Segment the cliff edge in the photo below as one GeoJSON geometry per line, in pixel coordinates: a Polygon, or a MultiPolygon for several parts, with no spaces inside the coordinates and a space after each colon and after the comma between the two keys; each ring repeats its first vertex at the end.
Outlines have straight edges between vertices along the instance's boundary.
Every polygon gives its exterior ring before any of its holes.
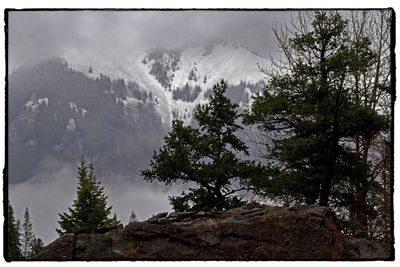
{"type": "Polygon", "coordinates": [[[328,208],[315,205],[309,206],[277,207],[251,203],[242,207],[224,211],[206,212],[160,213],[145,221],[131,223],[124,227],[120,226],[110,230],[105,229],[103,234],[68,234],[61,237],[44,248],[33,260],[166,260],[334,260],[385,259],[390,258],[371,243],[365,240],[347,240],[342,234],[334,213],[328,208]]]}

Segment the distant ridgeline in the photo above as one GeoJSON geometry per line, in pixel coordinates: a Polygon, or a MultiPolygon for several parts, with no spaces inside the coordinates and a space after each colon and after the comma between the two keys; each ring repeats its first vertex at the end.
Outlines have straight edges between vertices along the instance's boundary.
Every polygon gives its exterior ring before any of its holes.
{"type": "Polygon", "coordinates": [[[184,120],[187,125],[191,123],[194,108],[202,101],[207,99],[214,82],[226,77],[219,77],[219,72],[231,77],[232,82],[228,79],[228,96],[242,106],[248,105],[251,94],[263,89],[262,76],[256,65],[261,58],[242,48],[218,45],[213,49],[183,50],[154,50],[147,52],[137,64],[131,67],[136,71],[122,67],[118,63],[92,62],[77,63],[74,59],[51,58],[35,65],[21,66],[9,76],[9,163],[10,183],[22,182],[32,177],[42,160],[47,158],[75,164],[81,154],[93,156],[98,164],[99,175],[105,172],[132,177],[147,166],[152,154],[163,142],[163,138],[170,127],[172,119],[184,120]],[[221,57],[220,51],[229,56],[229,51],[240,51],[236,59],[239,63],[231,69],[229,76],[226,67],[218,61],[221,57]],[[237,72],[241,73],[242,80],[235,76],[237,72]],[[257,75],[251,80],[245,77],[254,76],[254,71],[257,75]],[[247,72],[240,70],[245,67],[247,72]],[[217,54],[219,58],[214,59],[217,54]]]}
{"type": "Polygon", "coordinates": [[[77,155],[84,153],[95,157],[101,168],[118,173],[134,173],[146,163],[131,159],[150,158],[153,150],[161,144],[165,131],[155,104],[156,100],[151,93],[139,88],[138,84],[133,81],[127,82],[121,79],[112,80],[107,76],[102,74],[95,78],[89,77],[83,73],[73,70],[61,59],[55,58],[43,62],[35,66],[20,68],[10,76],[9,85],[9,170],[11,183],[21,182],[32,177],[33,172],[44,157],[53,157],[62,161],[76,162],[77,155]]]}

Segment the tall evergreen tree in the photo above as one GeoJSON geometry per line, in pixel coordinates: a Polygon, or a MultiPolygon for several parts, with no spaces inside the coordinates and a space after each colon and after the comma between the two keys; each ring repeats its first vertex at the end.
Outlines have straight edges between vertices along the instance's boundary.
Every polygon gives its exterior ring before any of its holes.
{"type": "Polygon", "coordinates": [[[31,248],[32,242],[34,238],[34,234],[33,233],[31,220],[29,212],[28,207],[26,207],[23,220],[22,227],[22,233],[21,237],[22,247],[22,256],[26,259],[30,257],[31,253],[31,248]]]}
{"type": "Polygon", "coordinates": [[[14,211],[10,203],[8,205],[8,221],[7,219],[8,242],[7,247],[5,255],[7,261],[11,261],[20,260],[22,259],[21,247],[20,236],[20,224],[18,220],[16,222],[14,215],[14,211]]]}
{"type": "Polygon", "coordinates": [[[181,196],[170,197],[170,202],[176,211],[220,210],[240,206],[245,202],[234,193],[246,190],[246,181],[257,173],[260,168],[252,162],[238,159],[237,154],[248,155],[247,146],[235,134],[241,127],[236,122],[239,117],[237,109],[238,105],[233,103],[224,95],[227,88],[223,80],[213,87],[213,93],[208,104],[198,106],[194,113],[194,118],[199,126],[199,130],[182,124],[184,123],[177,120],[173,121],[172,130],[165,138],[165,144],[159,152],[154,154],[150,169],[141,172],[146,181],[159,181],[168,184],[180,182],[197,184],[195,188],[190,188],[188,192],[183,192],[181,196]]]}
{"type": "MultiPolygon", "coordinates": [[[[257,125],[260,130],[272,134],[273,146],[268,149],[269,168],[270,174],[268,178],[254,180],[258,188],[265,186],[261,193],[288,201],[298,201],[310,204],[317,203],[325,206],[329,205],[348,208],[358,202],[356,196],[349,194],[344,188],[349,180],[366,188],[372,188],[370,163],[353,151],[350,140],[360,135],[374,137],[387,127],[387,122],[383,116],[354,102],[352,94],[353,85],[351,72],[367,68],[373,63],[375,56],[369,47],[370,42],[366,39],[355,48],[351,43],[346,29],[347,21],[337,12],[316,11],[299,17],[298,23],[286,31],[281,32],[275,31],[277,41],[283,53],[283,59],[274,65],[272,72],[267,72],[269,80],[265,91],[254,98],[251,110],[245,119],[245,123],[257,125]]],[[[372,207],[359,202],[358,208],[365,214],[372,211],[372,207]]]]}
{"type": "Polygon", "coordinates": [[[65,233],[94,233],[96,229],[106,224],[113,223],[112,219],[107,217],[110,215],[112,206],[107,207],[107,197],[104,192],[104,188],[97,179],[94,173],[95,169],[95,164],[91,161],[87,167],[86,162],[83,157],[80,161],[80,165],[78,168],[78,181],[77,194],[76,198],[73,202],[72,207],[69,208],[69,213],[66,212],[59,214],[60,218],[58,221],[61,229],[57,229],[57,232],[61,235],[65,233]]]}
{"type": "Polygon", "coordinates": [[[30,257],[31,257],[37,254],[43,249],[44,245],[43,241],[39,238],[37,238],[34,236],[31,243],[30,252],[31,252],[30,257]]]}

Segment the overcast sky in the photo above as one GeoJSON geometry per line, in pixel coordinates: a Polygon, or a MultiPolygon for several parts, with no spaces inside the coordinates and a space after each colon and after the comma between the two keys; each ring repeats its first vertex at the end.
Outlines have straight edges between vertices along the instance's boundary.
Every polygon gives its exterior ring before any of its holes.
{"type": "MultiPolygon", "coordinates": [[[[202,45],[217,41],[233,42],[247,47],[264,56],[274,52],[275,48],[272,31],[273,23],[281,24],[290,18],[289,12],[255,11],[144,11],[61,11],[40,11],[28,12],[14,11],[9,13],[8,29],[9,39],[8,54],[11,66],[38,61],[54,56],[58,56],[69,49],[85,50],[89,49],[110,55],[122,56],[127,55],[136,49],[144,49],[156,46],[175,48],[187,45],[198,44],[202,45]]],[[[75,166],[66,165],[62,162],[45,161],[49,166],[42,166],[34,177],[27,182],[10,186],[10,199],[15,208],[17,217],[21,219],[25,206],[29,205],[35,233],[47,243],[56,238],[56,232],[58,212],[66,211],[76,191],[75,166]]],[[[162,187],[154,189],[145,184],[104,184],[112,204],[121,220],[126,223],[131,210],[135,210],[140,219],[148,218],[152,214],[170,209],[166,194],[162,192],[162,187]],[[152,205],[143,205],[147,200],[152,205]]],[[[178,193],[171,190],[168,194],[178,193]]]]}
{"type": "Polygon", "coordinates": [[[110,53],[126,54],[135,49],[156,46],[178,47],[193,44],[205,44],[218,40],[233,42],[243,45],[263,55],[267,55],[274,46],[271,28],[273,22],[281,23],[284,18],[288,18],[288,12],[269,11],[129,11],[11,11],[9,15],[9,57],[11,65],[19,65],[28,61],[39,60],[52,56],[58,56],[66,49],[72,48],[83,49],[96,49],[100,51],[110,53]]]}
{"type": "MultiPolygon", "coordinates": [[[[24,215],[25,207],[29,208],[34,234],[41,239],[47,244],[58,237],[55,229],[60,227],[57,221],[61,212],[67,212],[76,196],[77,185],[76,172],[76,166],[66,163],[60,162],[55,159],[48,159],[43,161],[36,174],[29,180],[22,183],[9,185],[9,199],[14,209],[16,218],[22,220],[24,215]]],[[[160,184],[153,185],[142,181],[130,182],[125,179],[118,179],[117,174],[113,174],[114,181],[109,180],[107,181],[102,180],[102,184],[108,197],[108,204],[113,207],[111,217],[115,211],[119,219],[125,226],[128,222],[131,211],[135,212],[139,220],[147,219],[158,212],[171,211],[171,207],[168,201],[168,196],[175,195],[179,195],[183,189],[180,185],[176,185],[172,189],[160,184]]]]}
{"type": "MultiPolygon", "coordinates": [[[[273,46],[273,41],[271,27],[273,22],[279,22],[287,13],[278,12],[186,11],[72,11],[36,11],[30,12],[14,11],[9,13],[9,39],[8,54],[11,67],[43,60],[49,57],[62,55],[65,50],[74,49],[81,51],[90,50],[94,54],[120,57],[127,56],[137,50],[141,50],[156,46],[174,48],[195,44],[204,45],[217,41],[226,41],[245,46],[258,53],[267,56],[273,46]]],[[[10,200],[16,212],[16,217],[21,218],[26,206],[29,206],[35,233],[47,243],[57,238],[55,230],[57,226],[58,212],[66,211],[76,192],[75,167],[49,159],[44,160],[33,177],[26,182],[10,186],[10,200]]],[[[119,184],[115,182],[105,181],[105,186],[111,204],[121,220],[126,223],[131,211],[135,211],[140,219],[144,219],[158,212],[171,209],[166,196],[179,192],[173,190],[163,193],[163,186],[153,188],[144,183],[129,183],[119,184]]]]}

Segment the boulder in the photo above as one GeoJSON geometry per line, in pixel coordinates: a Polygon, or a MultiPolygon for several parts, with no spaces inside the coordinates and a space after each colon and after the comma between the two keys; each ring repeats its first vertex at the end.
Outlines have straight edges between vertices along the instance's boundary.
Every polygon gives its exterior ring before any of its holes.
{"type": "Polygon", "coordinates": [[[37,260],[340,260],[363,259],[385,259],[385,255],[371,245],[348,240],[342,235],[338,221],[335,215],[329,208],[316,205],[307,206],[279,207],[251,203],[242,207],[225,211],[205,212],[173,213],[162,213],[142,222],[133,222],[124,227],[115,229],[103,234],[95,234],[89,235],[83,234],[63,236],[46,247],[33,258],[37,260]]]}
{"type": "Polygon", "coordinates": [[[385,253],[385,250],[372,242],[366,239],[346,239],[345,246],[345,257],[357,260],[371,260],[388,259],[390,258],[386,253],[390,253],[390,249],[385,253]]]}
{"type": "Polygon", "coordinates": [[[72,260],[76,257],[74,257],[75,247],[75,235],[73,234],[65,234],[53,242],[48,245],[44,248],[36,255],[34,256],[39,256],[38,258],[34,257],[33,260],[72,260]]]}

